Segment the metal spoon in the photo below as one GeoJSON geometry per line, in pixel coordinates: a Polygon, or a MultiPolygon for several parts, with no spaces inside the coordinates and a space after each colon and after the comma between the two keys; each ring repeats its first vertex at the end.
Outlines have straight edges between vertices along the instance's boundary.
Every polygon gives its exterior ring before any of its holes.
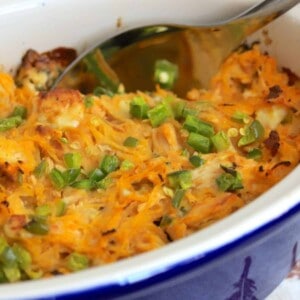
{"type": "Polygon", "coordinates": [[[58,86],[78,89],[85,93],[93,92],[96,87],[100,86],[107,92],[116,92],[121,82],[125,87],[126,91],[147,90],[149,91],[155,89],[155,83],[153,79],[154,65],[157,60],[165,59],[178,66],[178,77],[173,87],[174,92],[182,96],[192,88],[207,87],[212,77],[216,73],[224,59],[233,51],[251,34],[272,21],[297,4],[300,0],[266,0],[235,17],[224,22],[208,26],[193,27],[181,25],[168,25],[164,24],[141,27],[122,33],[105,41],[101,42],[84,52],[72,63],[66,69],[56,81],[52,89],[58,86]]]}

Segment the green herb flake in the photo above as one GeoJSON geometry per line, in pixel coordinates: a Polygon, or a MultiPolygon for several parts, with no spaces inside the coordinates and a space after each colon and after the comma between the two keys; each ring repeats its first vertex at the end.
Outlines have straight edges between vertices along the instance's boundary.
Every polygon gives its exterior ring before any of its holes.
{"type": "Polygon", "coordinates": [[[162,88],[169,89],[173,88],[174,85],[178,77],[178,66],[175,64],[169,61],[164,59],[165,60],[158,60],[155,62],[154,73],[154,81],[159,84],[162,88]]]}
{"type": "Polygon", "coordinates": [[[89,95],[85,96],[84,100],[84,104],[86,108],[90,108],[92,107],[94,103],[94,99],[92,95],[89,95]]]}
{"type": "Polygon", "coordinates": [[[130,103],[130,113],[132,117],[140,119],[145,119],[149,116],[147,114],[149,109],[149,105],[146,102],[143,97],[139,96],[137,96],[133,98],[133,99],[130,103]]]}
{"type": "Polygon", "coordinates": [[[205,153],[210,153],[211,151],[212,146],[211,141],[209,138],[199,134],[192,132],[191,132],[188,137],[187,142],[192,148],[201,153],[207,154],[205,153]]]}
{"type": "Polygon", "coordinates": [[[183,189],[179,189],[175,191],[173,199],[172,198],[172,203],[173,207],[178,208],[180,207],[182,199],[183,199],[186,191],[183,189]]]}
{"type": "Polygon", "coordinates": [[[170,107],[165,103],[160,103],[162,104],[159,104],[150,110],[148,112],[148,116],[152,127],[157,127],[161,125],[163,123],[170,117],[172,117],[173,113],[170,107]]]}
{"type": "Polygon", "coordinates": [[[118,168],[120,164],[119,158],[115,155],[105,155],[100,165],[100,169],[106,174],[108,174],[118,169],[118,168]]]}
{"type": "Polygon", "coordinates": [[[262,156],[262,152],[259,148],[255,148],[251,150],[247,153],[247,158],[256,160],[260,160],[262,156]]]}
{"type": "Polygon", "coordinates": [[[190,163],[195,167],[199,167],[203,165],[204,163],[204,159],[202,158],[198,155],[192,155],[189,159],[190,163]]]}
{"type": "Polygon", "coordinates": [[[124,140],[123,145],[126,147],[133,148],[137,146],[139,142],[139,140],[133,137],[130,136],[128,137],[124,140]]]}
{"type": "Polygon", "coordinates": [[[67,266],[69,270],[74,271],[72,272],[79,271],[85,269],[89,266],[89,259],[85,255],[75,252],[74,252],[70,254],[67,259],[67,266]]]}
{"type": "Polygon", "coordinates": [[[169,183],[172,188],[179,188],[184,190],[190,188],[192,185],[192,174],[190,170],[182,170],[178,171],[167,174],[167,176],[169,183]]]}
{"type": "Polygon", "coordinates": [[[211,140],[215,148],[218,152],[226,150],[230,147],[230,141],[228,137],[224,131],[223,131],[218,132],[218,133],[211,137],[211,140]]]}

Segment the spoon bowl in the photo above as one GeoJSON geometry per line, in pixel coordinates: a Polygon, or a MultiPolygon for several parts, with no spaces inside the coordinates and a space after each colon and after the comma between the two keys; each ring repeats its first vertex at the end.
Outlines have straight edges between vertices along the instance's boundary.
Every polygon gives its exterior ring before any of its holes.
{"type": "Polygon", "coordinates": [[[100,43],[81,54],[61,75],[51,88],[62,87],[77,89],[84,93],[93,93],[97,87],[98,93],[115,93],[125,88],[127,92],[140,90],[149,91],[154,90],[157,83],[154,79],[155,62],[162,60],[166,61],[176,66],[178,73],[176,80],[172,86],[172,90],[181,97],[193,88],[207,88],[211,79],[216,73],[222,63],[231,52],[237,49],[248,36],[272,21],[297,4],[300,0],[266,0],[261,3],[252,7],[235,17],[223,22],[207,26],[192,27],[181,25],[157,25],[142,27],[127,31],[100,43]]]}

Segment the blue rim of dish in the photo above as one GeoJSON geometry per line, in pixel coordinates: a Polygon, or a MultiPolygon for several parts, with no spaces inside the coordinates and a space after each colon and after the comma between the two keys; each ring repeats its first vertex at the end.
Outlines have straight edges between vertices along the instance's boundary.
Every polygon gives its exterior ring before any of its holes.
{"type": "Polygon", "coordinates": [[[114,299],[114,297],[123,297],[128,296],[132,293],[135,297],[139,294],[144,294],[146,289],[158,289],[167,282],[175,280],[180,276],[185,276],[189,273],[190,276],[192,271],[196,271],[201,266],[206,265],[212,261],[223,257],[234,249],[239,250],[246,247],[250,244],[251,246],[251,240],[258,236],[262,237],[267,235],[271,232],[274,233],[273,228],[275,227],[278,229],[281,225],[293,220],[300,211],[300,202],[293,207],[292,206],[287,212],[256,229],[225,245],[213,250],[206,252],[203,256],[203,252],[201,257],[192,257],[173,264],[169,266],[168,270],[165,271],[145,279],[132,283],[128,283],[124,285],[117,283],[112,283],[105,285],[100,285],[89,289],[85,289],[81,291],[77,291],[73,293],[62,293],[53,299],[85,299],[86,295],[89,295],[89,299],[114,299]],[[93,298],[93,294],[96,298],[93,298]]]}

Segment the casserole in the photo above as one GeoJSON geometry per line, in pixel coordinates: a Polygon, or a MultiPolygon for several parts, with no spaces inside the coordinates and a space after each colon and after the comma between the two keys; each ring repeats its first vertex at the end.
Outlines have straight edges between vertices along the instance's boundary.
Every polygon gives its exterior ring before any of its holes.
{"type": "MultiPolygon", "coordinates": [[[[226,219],[196,234],[162,249],[117,263],[113,265],[84,271],[61,278],[55,278],[43,281],[16,284],[14,289],[7,286],[0,287],[4,299],[27,297],[27,298],[66,297],[70,294],[71,299],[87,297],[100,297],[104,299],[123,296],[131,299],[135,297],[144,297],[157,291],[156,297],[163,299],[172,292],[180,299],[190,291],[189,297],[195,297],[200,294],[203,299],[225,299],[238,294],[239,290],[235,291],[234,283],[241,281],[241,285],[248,280],[253,280],[248,292],[259,299],[264,297],[280,282],[287,272],[291,263],[297,255],[297,220],[299,193],[297,186],[297,169],[271,190],[245,208],[226,219]],[[271,272],[269,268],[261,268],[266,258],[281,264],[280,272],[271,272]],[[216,274],[223,274],[220,280],[212,280],[216,274]],[[201,281],[201,286],[194,283],[201,281]],[[263,276],[267,280],[262,282],[263,276]]],[[[68,8],[68,2],[62,3],[30,1],[4,3],[2,22],[8,23],[23,18],[27,18],[33,13],[39,11],[39,18],[44,14],[52,13],[53,21],[47,28],[53,26],[52,39],[50,29],[46,43],[44,34],[35,33],[39,39],[25,40],[17,39],[20,30],[17,25],[14,39],[8,39],[6,49],[16,49],[15,53],[11,50],[7,64],[14,65],[18,60],[22,51],[29,47],[41,49],[40,45],[52,47],[60,44],[77,46],[62,35],[56,39],[54,37],[62,12],[68,8]],[[14,3],[17,8],[11,13],[14,3]]],[[[281,61],[282,52],[278,51],[279,47],[275,44],[278,58],[281,63],[296,72],[298,67],[286,59],[291,59],[291,53],[287,53],[281,61]]],[[[38,18],[33,18],[25,28],[30,32],[37,26],[38,18]]],[[[274,40],[282,41],[275,33],[281,26],[277,27],[273,24],[274,29],[270,29],[270,34],[274,34],[274,40]]],[[[107,24],[103,19],[103,33],[105,26],[111,30],[111,22],[112,16],[111,13],[107,24]]],[[[295,9],[285,19],[296,22],[295,9]]],[[[113,6],[116,15],[122,7],[122,3],[115,3],[117,8],[113,6]]],[[[111,6],[103,0],[102,7],[110,12],[111,6]]],[[[128,26],[134,26],[138,19],[131,18],[128,26]]],[[[79,20],[85,16],[78,13],[79,20]]],[[[289,22],[282,18],[283,25],[289,22]]],[[[90,1],[91,8],[96,2],[90,1]]],[[[5,49],[0,57],[5,57],[5,49]]],[[[4,32],[2,36],[10,36],[4,32]]],[[[76,3],[80,8],[80,3],[76,3]]],[[[83,9],[79,12],[84,13],[83,9]]]]}

